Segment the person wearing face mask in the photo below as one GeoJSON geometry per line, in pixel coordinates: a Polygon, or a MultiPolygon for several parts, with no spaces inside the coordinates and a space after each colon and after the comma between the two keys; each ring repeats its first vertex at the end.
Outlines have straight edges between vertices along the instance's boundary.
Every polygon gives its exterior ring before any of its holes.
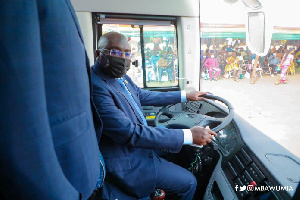
{"type": "Polygon", "coordinates": [[[171,129],[148,126],[146,120],[141,111],[141,106],[162,106],[189,100],[203,100],[204,92],[195,91],[187,93],[178,91],[168,92],[157,92],[144,90],[135,85],[126,73],[130,66],[131,48],[125,36],[116,32],[110,32],[103,35],[100,39],[98,45],[98,52],[96,62],[92,67],[91,74],[93,89],[93,100],[97,110],[103,122],[103,132],[100,143],[100,148],[106,164],[107,173],[102,192],[102,199],[149,199],[150,193],[157,188],[164,190],[166,194],[166,199],[175,199],[192,200],[197,184],[196,178],[187,170],[158,156],[156,151],[169,152],[179,152],[182,146],[191,144],[204,145],[211,142],[212,136],[216,136],[216,133],[208,129],[198,126],[187,129],[171,129]]]}

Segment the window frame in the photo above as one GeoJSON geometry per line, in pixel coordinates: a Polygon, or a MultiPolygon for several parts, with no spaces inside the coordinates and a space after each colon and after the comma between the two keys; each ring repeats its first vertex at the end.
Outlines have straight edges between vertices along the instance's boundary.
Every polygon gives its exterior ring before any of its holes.
{"type": "MultiPolygon", "coordinates": [[[[146,70],[145,59],[144,42],[144,38],[143,31],[144,25],[174,25],[175,29],[174,35],[176,38],[176,47],[178,50],[178,39],[177,22],[177,18],[173,16],[163,16],[141,15],[118,14],[110,13],[92,13],[93,31],[93,52],[97,51],[98,42],[102,34],[102,28],[103,24],[120,24],[139,25],[140,32],[141,52],[142,59],[143,79],[143,89],[147,90],[156,91],[180,91],[179,82],[176,86],[160,87],[147,87],[146,80],[146,70]]],[[[178,71],[178,78],[180,77],[179,75],[180,71],[178,71]]],[[[94,63],[96,60],[95,55],[94,57],[94,63]]],[[[179,60],[179,56],[177,53],[177,57],[179,60]]],[[[179,61],[178,63],[178,70],[179,68],[179,61]]]]}

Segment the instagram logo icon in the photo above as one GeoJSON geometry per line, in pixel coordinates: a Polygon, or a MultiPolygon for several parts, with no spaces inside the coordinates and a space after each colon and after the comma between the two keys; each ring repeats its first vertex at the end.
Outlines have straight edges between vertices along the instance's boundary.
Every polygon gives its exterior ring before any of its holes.
{"type": "Polygon", "coordinates": [[[247,190],[249,191],[253,191],[255,186],[257,185],[255,181],[253,181],[250,183],[251,184],[247,186],[247,190]]]}
{"type": "Polygon", "coordinates": [[[253,191],[254,186],[252,185],[248,185],[247,187],[247,191],[253,191]]]}

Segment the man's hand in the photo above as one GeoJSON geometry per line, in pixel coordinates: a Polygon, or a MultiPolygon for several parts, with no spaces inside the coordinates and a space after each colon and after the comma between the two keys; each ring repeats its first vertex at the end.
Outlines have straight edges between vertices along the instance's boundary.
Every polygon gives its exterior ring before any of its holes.
{"type": "Polygon", "coordinates": [[[190,129],[192,133],[193,140],[193,144],[202,145],[206,145],[206,144],[211,142],[212,138],[212,136],[215,136],[216,138],[217,134],[215,132],[209,129],[204,128],[200,126],[195,126],[190,129]]]}
{"type": "Polygon", "coordinates": [[[200,97],[207,94],[206,92],[194,91],[190,91],[192,92],[186,93],[187,100],[191,101],[195,101],[204,100],[206,99],[204,97],[200,97]]]}

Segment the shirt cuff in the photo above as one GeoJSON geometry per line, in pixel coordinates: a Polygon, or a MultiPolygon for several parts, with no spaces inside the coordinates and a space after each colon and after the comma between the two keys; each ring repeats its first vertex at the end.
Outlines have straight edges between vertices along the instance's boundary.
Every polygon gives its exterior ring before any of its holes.
{"type": "Polygon", "coordinates": [[[181,102],[187,102],[186,92],[185,91],[181,91],[181,102]]]}
{"type": "Polygon", "coordinates": [[[188,145],[193,143],[193,139],[191,130],[189,129],[182,129],[184,133],[184,144],[187,144],[188,145]]]}

